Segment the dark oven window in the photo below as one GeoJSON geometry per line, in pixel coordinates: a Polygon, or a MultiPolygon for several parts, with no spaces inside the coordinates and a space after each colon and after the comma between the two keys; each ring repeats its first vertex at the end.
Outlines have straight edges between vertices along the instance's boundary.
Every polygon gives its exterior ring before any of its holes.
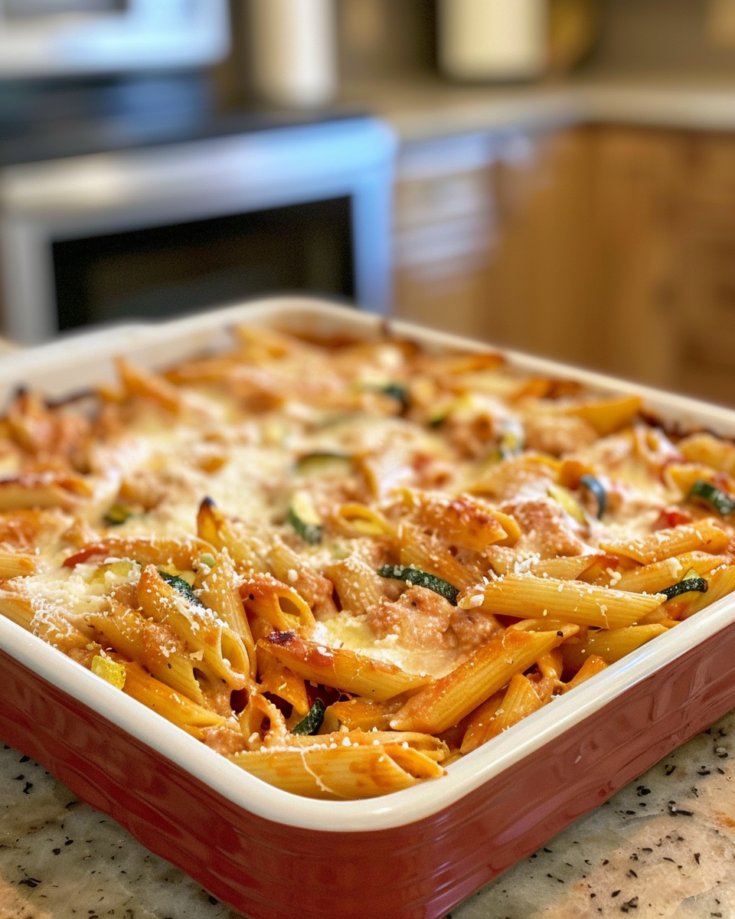
{"type": "Polygon", "coordinates": [[[182,314],[258,295],[282,292],[307,292],[354,300],[350,199],[345,197],[204,220],[54,242],[52,247],[59,329],[64,330],[92,323],[134,318],[159,318],[182,314]]]}

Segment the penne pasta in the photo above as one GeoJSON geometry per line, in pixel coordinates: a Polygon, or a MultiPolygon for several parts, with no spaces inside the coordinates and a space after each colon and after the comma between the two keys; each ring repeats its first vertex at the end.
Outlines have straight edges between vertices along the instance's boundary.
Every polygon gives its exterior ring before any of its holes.
{"type": "Polygon", "coordinates": [[[573,670],[580,670],[589,657],[596,656],[609,664],[620,660],[657,636],[666,632],[667,628],[661,623],[632,626],[621,628],[591,632],[583,639],[575,639],[566,643],[562,649],[562,654],[565,666],[573,670]]]}
{"type": "Polygon", "coordinates": [[[714,521],[706,519],[690,524],[683,524],[673,527],[656,531],[643,537],[607,540],[601,543],[601,547],[604,551],[627,558],[645,565],[688,552],[699,551],[711,553],[718,553],[726,547],[730,538],[727,532],[714,521]]]}
{"type": "Polygon", "coordinates": [[[27,387],[11,398],[0,431],[0,614],[88,670],[82,679],[102,680],[189,734],[182,742],[204,744],[253,776],[291,793],[339,801],[394,793],[443,775],[456,760],[497,739],[531,714],[543,724],[545,706],[627,656],[654,657],[659,636],[735,593],[735,445],[708,432],[686,433],[659,424],[637,395],[592,390],[575,381],[523,374],[495,354],[434,351],[376,328],[362,340],[306,338],[267,328],[236,328],[233,346],[201,351],[166,367],[122,357],[116,363],[118,381],[65,404],[51,404],[27,387]]]}
{"type": "Polygon", "coordinates": [[[459,606],[468,609],[484,609],[492,613],[524,618],[548,617],[582,625],[604,628],[618,628],[635,623],[658,607],[665,598],[661,595],[639,595],[574,581],[566,581],[553,578],[541,578],[530,575],[509,575],[489,582],[480,593],[470,593],[459,599],[459,606]]]}
{"type": "Polygon", "coordinates": [[[377,661],[343,648],[328,648],[316,642],[298,638],[294,633],[272,633],[258,642],[258,647],[305,679],[326,685],[380,702],[388,700],[402,693],[416,689],[428,682],[429,676],[409,674],[392,665],[377,661]]]}
{"type": "Polygon", "coordinates": [[[490,696],[508,683],[513,676],[528,669],[533,663],[559,645],[577,631],[576,626],[567,626],[557,631],[539,632],[508,630],[501,636],[492,640],[482,647],[463,664],[445,677],[426,686],[408,700],[390,722],[394,730],[420,731],[428,733],[439,733],[455,725],[490,696]]]}
{"type": "Polygon", "coordinates": [[[264,748],[258,751],[235,754],[229,758],[233,763],[263,781],[287,791],[307,797],[340,800],[370,798],[406,789],[428,779],[441,777],[445,771],[435,761],[420,751],[393,743],[384,746],[380,744],[360,745],[350,743],[348,735],[341,735],[340,742],[321,743],[299,749],[264,748]]]}
{"type": "Polygon", "coordinates": [[[477,718],[472,718],[465,734],[461,748],[463,754],[468,753],[500,734],[543,706],[547,700],[542,698],[531,681],[525,675],[516,673],[511,679],[507,689],[499,700],[496,707],[490,707],[477,718]]]}

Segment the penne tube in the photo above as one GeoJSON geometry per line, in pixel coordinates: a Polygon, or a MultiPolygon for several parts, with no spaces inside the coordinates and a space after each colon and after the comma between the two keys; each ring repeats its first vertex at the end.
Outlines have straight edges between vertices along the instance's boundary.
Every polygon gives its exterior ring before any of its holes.
{"type": "Polygon", "coordinates": [[[414,524],[402,523],[398,529],[399,557],[401,565],[417,568],[440,578],[460,590],[476,584],[480,576],[458,561],[446,545],[435,538],[430,537],[414,524]]]}
{"type": "Polygon", "coordinates": [[[378,605],[385,596],[385,580],[379,576],[375,570],[363,560],[356,556],[351,556],[346,559],[329,566],[325,569],[325,573],[333,584],[339,598],[340,608],[356,616],[367,614],[378,605]]]}
{"type": "Polygon", "coordinates": [[[621,538],[602,541],[601,548],[605,551],[628,558],[645,565],[671,557],[694,551],[716,553],[726,548],[730,538],[727,532],[710,519],[704,519],[695,523],[685,524],[659,530],[644,536],[635,538],[621,538]]]}
{"type": "Polygon", "coordinates": [[[258,751],[237,753],[230,756],[231,762],[263,781],[289,792],[307,797],[334,800],[362,799],[376,797],[405,789],[432,778],[438,778],[444,774],[444,769],[432,759],[418,751],[398,745],[340,746],[334,743],[299,749],[262,748],[258,751]]]}
{"type": "Polygon", "coordinates": [[[199,593],[199,598],[206,608],[211,609],[241,640],[248,656],[250,677],[254,679],[256,675],[255,644],[249,622],[245,613],[233,564],[227,552],[221,551],[210,570],[203,576],[199,593]]]}
{"type": "Polygon", "coordinates": [[[386,443],[380,451],[365,455],[358,460],[357,467],[362,474],[373,498],[380,500],[388,498],[395,489],[410,482],[414,477],[411,454],[402,444],[386,443]]]}
{"type": "Polygon", "coordinates": [[[24,553],[13,553],[0,550],[0,579],[10,579],[24,576],[35,573],[37,567],[37,557],[24,553]]]}
{"type": "Polygon", "coordinates": [[[543,706],[547,700],[540,697],[533,683],[524,674],[514,674],[498,706],[492,714],[486,713],[482,720],[473,720],[467,730],[460,751],[465,754],[500,734],[543,706]]]}
{"type": "MultiPolygon", "coordinates": [[[[301,716],[305,715],[310,707],[308,695],[304,678],[298,675],[261,647],[256,647],[256,657],[259,679],[258,688],[260,693],[268,693],[285,701],[301,716]]],[[[267,637],[273,630],[272,625],[264,619],[255,617],[253,621],[253,633],[256,640],[267,637]]]]}
{"type": "Polygon", "coordinates": [[[138,598],[144,613],[158,622],[166,622],[186,644],[190,652],[197,653],[215,676],[222,680],[232,689],[241,689],[246,686],[250,669],[250,661],[242,639],[210,610],[192,603],[163,579],[155,567],[151,565],[143,569],[138,586],[138,598]]]}
{"type": "Polygon", "coordinates": [[[294,629],[308,633],[312,631],[314,626],[314,618],[310,607],[295,589],[285,584],[268,574],[263,574],[244,579],[239,589],[245,609],[251,614],[262,618],[269,622],[276,630],[285,632],[294,629]]]}
{"type": "Polygon", "coordinates": [[[76,657],[81,663],[90,658],[102,649],[93,640],[85,626],[72,623],[63,608],[44,608],[34,616],[32,623],[32,630],[34,634],[43,639],[64,653],[76,657]]]}
{"type": "Polygon", "coordinates": [[[727,565],[716,570],[706,578],[708,589],[705,593],[694,592],[676,597],[670,600],[665,604],[664,608],[672,619],[678,620],[688,618],[727,595],[735,591],[735,565],[727,565]]]}
{"type": "Polygon", "coordinates": [[[254,638],[256,642],[256,653],[257,669],[259,681],[258,688],[260,692],[269,692],[289,703],[298,714],[304,715],[308,712],[310,705],[309,698],[304,678],[295,673],[258,645],[259,640],[266,638],[274,632],[273,625],[263,618],[253,616],[251,625],[254,638]]]}
{"type": "Polygon", "coordinates": [[[0,588],[0,613],[7,618],[28,631],[32,631],[35,612],[32,601],[29,597],[17,594],[10,589],[0,588]]]}
{"type": "Polygon", "coordinates": [[[605,555],[593,555],[563,556],[549,559],[531,558],[519,562],[512,554],[495,552],[489,554],[491,567],[496,574],[503,575],[523,572],[531,574],[537,577],[549,577],[564,580],[574,580],[583,577],[605,555]]]}
{"type": "Polygon", "coordinates": [[[495,717],[502,705],[506,690],[502,689],[493,694],[476,708],[466,719],[465,727],[460,746],[460,752],[463,756],[474,750],[483,743],[484,732],[486,727],[495,717]]]}
{"type": "Polygon", "coordinates": [[[176,414],[182,410],[184,403],[182,392],[164,378],[143,369],[124,358],[120,357],[116,361],[116,365],[119,376],[128,398],[141,397],[151,400],[167,411],[176,414]]]}
{"type": "Polygon", "coordinates": [[[269,569],[268,554],[269,546],[262,536],[248,530],[241,524],[235,525],[218,509],[210,498],[205,498],[200,505],[197,516],[197,534],[208,545],[217,549],[226,550],[234,562],[237,570],[263,572],[269,569]]]}
{"type": "Polygon", "coordinates": [[[63,563],[64,567],[73,567],[78,564],[100,557],[104,560],[110,558],[120,559],[125,558],[135,561],[142,565],[172,566],[179,571],[195,570],[203,556],[213,553],[213,546],[195,537],[179,539],[141,536],[108,536],[83,548],[65,559],[63,563]]]}
{"type": "Polygon", "coordinates": [[[723,440],[705,432],[698,432],[682,439],[677,446],[679,450],[689,462],[702,464],[735,477],[735,444],[723,440]]]}
{"type": "Polygon", "coordinates": [[[182,649],[161,634],[159,623],[154,623],[143,616],[138,611],[116,606],[108,612],[88,614],[85,619],[98,643],[145,667],[152,675],[172,689],[201,705],[205,705],[205,698],[195,672],[203,669],[204,663],[191,658],[182,649]]]}
{"type": "Polygon", "coordinates": [[[305,563],[303,558],[280,539],[276,539],[273,544],[270,556],[271,569],[276,578],[295,590],[317,616],[328,616],[338,612],[333,596],[335,585],[326,569],[320,573],[313,567],[305,563]]]}
{"type": "Polygon", "coordinates": [[[605,670],[609,665],[603,658],[598,655],[592,654],[586,658],[581,667],[572,679],[561,688],[563,693],[575,688],[585,682],[593,676],[605,670]]]}
{"type": "Polygon", "coordinates": [[[378,702],[355,698],[350,700],[333,703],[328,709],[339,721],[351,730],[372,731],[388,731],[392,716],[403,706],[405,699],[399,698],[384,702],[378,702]]]}
{"type": "Polygon", "coordinates": [[[350,535],[375,536],[391,536],[395,534],[395,529],[380,511],[362,504],[354,503],[346,503],[337,508],[333,516],[335,524],[343,531],[350,535]]]}
{"type": "Polygon", "coordinates": [[[536,685],[536,690],[540,697],[547,699],[562,685],[561,681],[564,665],[563,655],[560,647],[558,647],[539,658],[537,662],[538,669],[542,678],[539,684],[536,685]]]}
{"type": "Polygon", "coordinates": [[[671,462],[664,468],[664,479],[667,483],[675,485],[680,491],[683,498],[687,497],[695,483],[700,479],[713,485],[716,479],[729,490],[733,485],[732,480],[727,481],[727,477],[718,472],[710,466],[691,462],[671,462]]]}
{"type": "Polygon", "coordinates": [[[286,743],[288,738],[288,732],[283,714],[277,706],[260,692],[252,692],[245,707],[238,717],[238,723],[249,750],[256,750],[264,746],[272,746],[286,743]]]}
{"type": "Polygon", "coordinates": [[[178,726],[198,740],[205,740],[207,731],[213,728],[226,726],[227,719],[183,696],[147,672],[140,664],[133,662],[125,662],[125,679],[123,691],[150,709],[178,726]]]}
{"type": "Polygon", "coordinates": [[[82,499],[90,497],[93,491],[89,482],[81,477],[66,473],[44,472],[39,474],[29,473],[10,478],[0,479],[0,511],[12,511],[26,509],[37,509],[57,508],[70,511],[79,505],[82,499]]]}
{"type": "Polygon", "coordinates": [[[631,424],[638,415],[642,407],[643,401],[641,397],[636,395],[622,395],[594,400],[587,400],[570,404],[553,410],[558,410],[560,414],[575,416],[586,421],[603,437],[631,424]]]}
{"type": "Polygon", "coordinates": [[[481,647],[466,661],[446,676],[429,684],[409,699],[390,722],[394,730],[419,731],[429,733],[439,733],[455,725],[490,696],[506,685],[516,673],[522,673],[539,659],[578,631],[575,625],[569,625],[557,631],[533,632],[510,629],[481,647]]]}
{"type": "Polygon", "coordinates": [[[329,648],[317,642],[302,639],[291,632],[275,632],[257,642],[259,647],[305,679],[377,701],[386,701],[400,694],[424,686],[429,680],[429,676],[409,674],[395,666],[343,648],[329,648]]]}
{"type": "Polygon", "coordinates": [[[401,506],[417,523],[440,533],[444,542],[482,553],[488,546],[505,539],[511,534],[506,531],[499,518],[488,505],[468,495],[455,496],[437,493],[426,493],[403,487],[397,494],[401,506]]]}
{"type": "Polygon", "coordinates": [[[573,670],[579,670],[590,656],[598,656],[607,663],[616,662],[654,638],[668,630],[663,624],[655,623],[608,630],[591,631],[585,639],[572,639],[561,648],[565,666],[573,670]]]}
{"type": "Polygon", "coordinates": [[[665,598],[661,595],[639,595],[575,581],[566,581],[553,578],[538,578],[531,575],[509,575],[486,583],[481,592],[468,593],[457,602],[460,607],[466,609],[485,609],[494,614],[502,614],[524,619],[541,617],[603,628],[617,628],[634,624],[658,607],[665,598]]]}
{"type": "Polygon", "coordinates": [[[638,566],[620,573],[614,580],[615,588],[638,593],[655,593],[671,586],[683,578],[690,569],[694,569],[701,577],[723,565],[723,557],[702,552],[692,552],[669,558],[644,566],[638,566]]]}

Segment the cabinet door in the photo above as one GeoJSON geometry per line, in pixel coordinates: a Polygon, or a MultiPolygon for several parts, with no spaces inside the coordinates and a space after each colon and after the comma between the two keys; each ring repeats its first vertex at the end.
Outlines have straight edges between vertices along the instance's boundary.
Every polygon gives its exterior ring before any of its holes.
{"type": "Polygon", "coordinates": [[[486,274],[494,243],[495,227],[492,164],[494,153],[494,141],[490,136],[467,135],[413,145],[404,151],[399,163],[395,215],[395,290],[396,313],[403,318],[454,333],[476,337],[483,334],[487,295],[486,274]]]}
{"type": "Polygon", "coordinates": [[[484,138],[484,149],[478,137],[457,137],[434,148],[436,158],[431,166],[426,145],[423,163],[418,148],[399,171],[396,208],[396,305],[399,316],[514,348],[578,363],[594,363],[588,330],[595,272],[595,248],[590,231],[592,198],[590,145],[586,129],[547,132],[509,132],[484,138]]]}
{"type": "Polygon", "coordinates": [[[594,134],[596,243],[598,248],[598,300],[596,306],[596,335],[603,344],[602,365],[613,373],[651,384],[671,388],[676,376],[676,353],[679,334],[680,261],[685,211],[682,190],[688,171],[686,152],[679,133],[647,129],[603,127],[594,134]]]}
{"type": "Polygon", "coordinates": [[[592,151],[587,128],[529,134],[525,151],[517,143],[501,148],[494,167],[494,185],[497,204],[496,235],[487,266],[486,297],[491,309],[493,338],[506,346],[547,356],[566,362],[595,366],[599,359],[598,341],[594,335],[597,267],[596,241],[593,234],[592,151]]]}
{"type": "Polygon", "coordinates": [[[605,363],[613,372],[664,388],[728,404],[735,402],[735,137],[704,132],[666,131],[657,129],[601,127],[595,136],[596,205],[600,274],[601,335],[607,319],[605,363]]]}
{"type": "Polygon", "coordinates": [[[735,406],[735,136],[700,133],[686,139],[692,177],[682,188],[687,216],[681,234],[681,244],[677,354],[677,388],[716,402],[735,406]]]}

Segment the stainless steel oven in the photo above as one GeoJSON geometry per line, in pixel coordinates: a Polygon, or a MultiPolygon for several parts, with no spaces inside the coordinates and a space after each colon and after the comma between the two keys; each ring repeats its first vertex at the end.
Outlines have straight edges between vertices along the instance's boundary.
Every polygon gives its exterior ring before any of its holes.
{"type": "Polygon", "coordinates": [[[228,49],[230,36],[227,0],[0,0],[0,78],[34,78],[203,66],[221,59],[228,49]]]}
{"type": "Polygon", "coordinates": [[[372,117],[340,117],[325,121],[295,124],[146,147],[8,165],[0,170],[0,277],[2,281],[2,332],[12,339],[32,344],[79,326],[142,316],[163,317],[270,292],[301,291],[330,295],[376,312],[387,312],[391,297],[391,194],[395,139],[387,125],[372,117]]]}

